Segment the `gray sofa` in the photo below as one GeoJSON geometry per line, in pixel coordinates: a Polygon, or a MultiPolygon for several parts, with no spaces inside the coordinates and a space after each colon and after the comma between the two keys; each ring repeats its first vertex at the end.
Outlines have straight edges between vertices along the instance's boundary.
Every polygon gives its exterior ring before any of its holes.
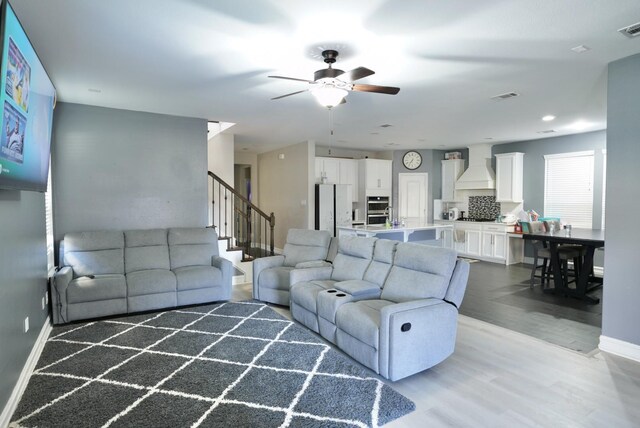
{"type": "Polygon", "coordinates": [[[339,239],[338,251],[332,266],[298,270],[290,272],[291,285],[290,306],[293,318],[333,343],[356,360],[388,379],[397,380],[426,369],[440,362],[453,353],[457,328],[457,315],[467,284],[469,264],[458,259],[454,250],[373,238],[345,237],[339,239]]]}
{"type": "Polygon", "coordinates": [[[92,318],[230,299],[233,266],[230,261],[219,257],[217,235],[213,229],[197,228],[164,229],[67,233],[60,245],[60,263],[63,268],[56,273],[51,291],[54,324],[92,318]]]}
{"type": "Polygon", "coordinates": [[[328,231],[297,229],[290,229],[287,234],[287,238],[282,255],[259,258],[253,261],[253,297],[259,300],[280,305],[289,305],[290,273],[294,268],[298,269],[321,266],[330,266],[325,260],[329,255],[332,238],[328,231]]]}

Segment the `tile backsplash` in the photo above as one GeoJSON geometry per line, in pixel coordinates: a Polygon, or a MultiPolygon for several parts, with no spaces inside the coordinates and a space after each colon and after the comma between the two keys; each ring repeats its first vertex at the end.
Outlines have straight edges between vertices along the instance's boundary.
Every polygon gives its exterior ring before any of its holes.
{"type": "Polygon", "coordinates": [[[469,196],[468,216],[472,218],[495,218],[501,214],[501,207],[499,202],[496,202],[496,196],[469,196]]]}

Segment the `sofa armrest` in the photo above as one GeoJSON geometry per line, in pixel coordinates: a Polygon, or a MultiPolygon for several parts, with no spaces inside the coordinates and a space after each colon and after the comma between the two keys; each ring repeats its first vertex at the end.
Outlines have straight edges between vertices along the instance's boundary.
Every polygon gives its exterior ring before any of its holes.
{"type": "Polygon", "coordinates": [[[260,273],[266,269],[271,268],[283,266],[285,258],[283,255],[275,255],[272,256],[254,259],[252,263],[252,276],[253,298],[259,300],[260,300],[259,291],[259,277],[260,273]]]}
{"type": "Polygon", "coordinates": [[[327,266],[323,267],[319,267],[303,269],[295,269],[290,272],[290,285],[292,286],[297,283],[305,281],[322,280],[326,280],[330,279],[333,270],[332,266],[327,266]]]}
{"type": "Polygon", "coordinates": [[[66,290],[70,282],[73,278],[73,269],[67,265],[55,273],[52,279],[51,286],[52,313],[53,317],[53,323],[58,324],[67,323],[67,311],[66,290]]]}
{"type": "Polygon", "coordinates": [[[232,286],[233,266],[232,262],[226,259],[219,256],[212,256],[211,265],[221,270],[222,274],[222,285],[225,290],[225,299],[222,300],[228,300],[231,296],[232,286]]]}
{"type": "Polygon", "coordinates": [[[381,310],[379,348],[379,362],[380,374],[392,380],[397,380],[431,367],[440,362],[453,353],[456,336],[458,311],[454,306],[439,299],[423,299],[385,306],[381,310]]]}

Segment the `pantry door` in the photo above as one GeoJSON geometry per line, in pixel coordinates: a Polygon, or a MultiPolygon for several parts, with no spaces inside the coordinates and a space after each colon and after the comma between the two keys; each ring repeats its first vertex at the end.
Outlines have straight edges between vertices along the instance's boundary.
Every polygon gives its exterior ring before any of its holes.
{"type": "Polygon", "coordinates": [[[404,218],[407,222],[427,224],[428,194],[428,173],[399,173],[399,189],[398,200],[399,204],[398,219],[400,221],[404,218]]]}

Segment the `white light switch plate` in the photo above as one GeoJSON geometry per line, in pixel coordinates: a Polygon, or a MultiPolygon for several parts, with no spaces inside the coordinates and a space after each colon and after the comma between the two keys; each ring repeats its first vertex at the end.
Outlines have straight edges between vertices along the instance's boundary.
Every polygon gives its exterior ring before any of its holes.
{"type": "Polygon", "coordinates": [[[29,329],[29,317],[26,317],[24,321],[24,332],[27,333],[29,329]]]}

